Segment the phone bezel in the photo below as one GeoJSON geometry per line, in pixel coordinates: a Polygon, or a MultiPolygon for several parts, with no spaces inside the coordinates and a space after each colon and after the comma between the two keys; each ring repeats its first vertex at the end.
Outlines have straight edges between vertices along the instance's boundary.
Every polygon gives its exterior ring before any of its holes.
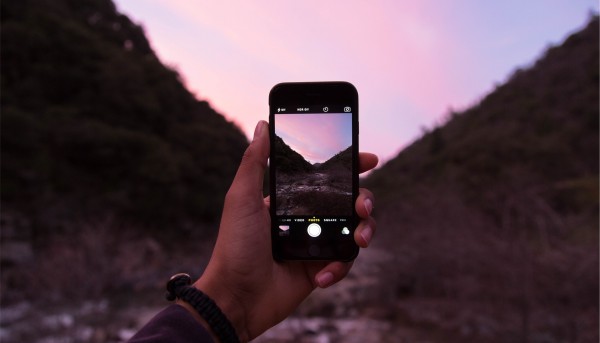
{"type": "MultiPolygon", "coordinates": [[[[275,109],[279,106],[294,104],[352,104],[352,182],[353,204],[358,196],[358,157],[359,115],[358,92],[350,82],[336,81],[327,82],[290,82],[277,84],[272,89],[269,95],[269,123],[275,123],[275,109]]],[[[353,260],[358,254],[359,248],[352,237],[359,220],[353,205],[351,224],[352,228],[352,235],[345,239],[318,240],[304,239],[287,240],[279,238],[275,213],[276,208],[275,185],[275,164],[271,162],[269,168],[269,178],[271,201],[271,236],[273,257],[277,260],[339,260],[346,261],[353,260]]],[[[273,143],[275,131],[275,125],[270,125],[271,148],[273,143]]]]}

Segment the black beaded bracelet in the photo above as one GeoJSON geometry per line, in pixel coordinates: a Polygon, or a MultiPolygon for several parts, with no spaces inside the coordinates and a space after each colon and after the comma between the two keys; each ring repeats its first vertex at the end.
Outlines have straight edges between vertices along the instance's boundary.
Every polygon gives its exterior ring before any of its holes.
{"type": "Polygon", "coordinates": [[[188,274],[180,273],[171,277],[167,284],[167,292],[166,296],[167,300],[172,301],[178,298],[190,304],[209,325],[221,343],[240,343],[239,339],[233,326],[225,315],[213,300],[200,290],[192,286],[192,279],[188,274]]]}

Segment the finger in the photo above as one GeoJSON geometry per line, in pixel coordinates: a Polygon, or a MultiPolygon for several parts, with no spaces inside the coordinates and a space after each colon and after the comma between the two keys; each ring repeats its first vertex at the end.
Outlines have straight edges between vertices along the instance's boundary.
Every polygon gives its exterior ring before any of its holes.
{"type": "Polygon", "coordinates": [[[360,218],[368,218],[371,214],[374,208],[374,197],[372,192],[364,188],[359,188],[359,195],[355,203],[355,209],[360,218]]]}
{"type": "Polygon", "coordinates": [[[261,120],[256,126],[253,140],[245,151],[230,190],[239,196],[242,195],[259,194],[262,199],[262,192],[263,180],[269,154],[269,142],[268,123],[261,120]]]}
{"type": "Polygon", "coordinates": [[[363,173],[376,167],[378,163],[378,159],[377,155],[371,153],[365,152],[360,152],[359,155],[359,173],[363,173]]]}
{"type": "Polygon", "coordinates": [[[348,273],[352,266],[353,262],[337,262],[337,261],[328,264],[315,275],[314,281],[317,286],[321,288],[326,288],[336,283],[344,278],[348,273]]]}
{"type": "Polygon", "coordinates": [[[269,207],[270,209],[270,196],[268,196],[263,199],[264,203],[268,209],[269,207]]]}
{"type": "Polygon", "coordinates": [[[372,240],[373,236],[375,235],[376,229],[376,224],[375,220],[371,217],[362,220],[359,224],[354,233],[354,238],[357,245],[362,248],[367,248],[372,240]]]}

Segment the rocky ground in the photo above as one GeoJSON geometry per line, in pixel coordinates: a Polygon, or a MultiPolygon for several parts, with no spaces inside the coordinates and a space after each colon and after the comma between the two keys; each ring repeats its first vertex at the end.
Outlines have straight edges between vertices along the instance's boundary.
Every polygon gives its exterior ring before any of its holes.
{"type": "MultiPolygon", "coordinates": [[[[466,299],[453,299],[449,297],[426,298],[403,295],[404,280],[394,271],[406,256],[376,246],[362,250],[349,275],[343,281],[325,290],[317,289],[291,316],[256,339],[260,343],[274,343],[297,342],[305,343],[370,342],[399,342],[403,343],[454,342],[520,342],[525,337],[531,343],[597,342],[597,332],[582,330],[576,335],[556,331],[565,324],[552,313],[532,313],[532,318],[544,318],[545,326],[536,328],[533,324],[525,327],[512,304],[489,304],[466,299]]],[[[5,343],[18,342],[46,343],[69,342],[124,342],[155,314],[168,303],[162,299],[163,290],[158,287],[154,290],[115,295],[111,298],[100,299],[49,306],[41,306],[27,301],[23,301],[2,307],[0,318],[0,341],[5,343]]],[[[581,316],[578,323],[582,328],[597,325],[581,316]]],[[[588,318],[595,318],[592,312],[588,318]]]]}
{"type": "Polygon", "coordinates": [[[16,342],[49,343],[68,342],[123,342],[130,338],[143,323],[148,321],[162,306],[133,306],[126,308],[118,308],[108,300],[98,300],[74,304],[67,304],[50,308],[39,308],[28,302],[23,302],[2,308],[0,336],[0,342],[16,342]]]}
{"type": "MultiPolygon", "coordinates": [[[[377,307],[378,302],[373,300],[380,296],[370,291],[378,289],[375,274],[380,270],[375,266],[390,259],[389,255],[382,251],[363,251],[363,256],[356,262],[352,272],[346,280],[327,290],[317,290],[298,310],[295,314],[255,340],[260,342],[398,342],[398,337],[417,337],[411,330],[396,325],[380,311],[364,304],[371,302],[377,307]]],[[[133,295],[122,294],[112,299],[105,299],[48,307],[39,307],[29,302],[25,301],[7,306],[3,306],[0,319],[0,341],[7,343],[14,342],[50,343],[55,342],[124,342],[129,338],[156,313],[168,303],[161,301],[161,290],[154,292],[146,292],[133,295]]],[[[410,342],[424,342],[420,340],[410,340],[410,342]]]]}
{"type": "MultiPolygon", "coordinates": [[[[293,175],[278,174],[277,195],[277,215],[311,215],[332,213],[331,210],[337,210],[340,205],[348,203],[351,205],[351,179],[346,182],[339,182],[334,175],[324,172],[311,172],[293,175]]],[[[348,211],[352,207],[348,206],[342,210],[348,211]]]]}

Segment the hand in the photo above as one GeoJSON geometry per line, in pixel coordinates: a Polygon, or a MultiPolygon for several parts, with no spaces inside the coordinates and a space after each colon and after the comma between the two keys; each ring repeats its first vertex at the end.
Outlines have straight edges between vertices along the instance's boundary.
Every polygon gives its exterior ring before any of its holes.
{"type": "MultiPolygon", "coordinates": [[[[209,263],[204,273],[194,285],[213,299],[232,322],[241,340],[246,341],[251,340],[284,319],[317,287],[325,288],[334,284],[346,276],[352,266],[352,262],[315,262],[295,261],[277,262],[273,260],[271,249],[269,198],[262,198],[263,180],[269,153],[269,132],[267,123],[261,120],[256,127],[253,140],[244,155],[234,180],[226,197],[218,237],[209,263]]],[[[361,220],[354,234],[355,241],[361,247],[367,247],[375,231],[375,222],[370,216],[373,206],[373,194],[365,189],[361,189],[355,205],[357,212],[361,220]]],[[[377,156],[367,153],[360,153],[360,173],[376,167],[377,156]]]]}

